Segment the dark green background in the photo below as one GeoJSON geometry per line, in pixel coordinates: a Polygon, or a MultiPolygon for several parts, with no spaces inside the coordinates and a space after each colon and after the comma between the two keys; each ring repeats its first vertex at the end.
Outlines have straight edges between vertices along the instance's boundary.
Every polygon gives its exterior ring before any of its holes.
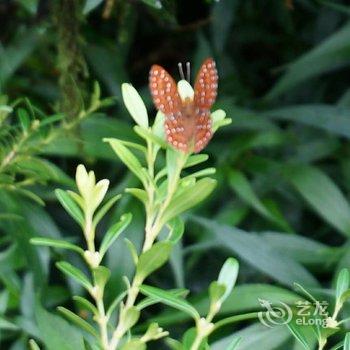
{"type": "MultiPolygon", "coordinates": [[[[103,97],[115,97],[114,104],[95,113],[68,132],[58,123],[52,128],[63,131],[49,144],[34,143],[22,153],[50,162],[50,172],[41,166],[35,169],[34,184],[26,188],[44,200],[46,205],[41,206],[16,190],[16,183],[30,175],[21,171],[21,161],[0,175],[0,244],[0,349],[25,350],[28,338],[42,338],[34,317],[34,295],[41,295],[46,307],[52,310],[59,304],[80,311],[70,300],[72,294],[83,293],[76,285],[64,279],[54,266],[54,261],[65,259],[81,265],[73,256],[64,252],[33,248],[27,243],[32,236],[66,237],[79,242],[81,238],[77,227],[55,200],[52,189],[71,187],[76,164],[83,163],[100,177],[111,179],[112,192],[122,192],[125,187],[136,186],[137,182],[102,141],[102,137],[116,137],[142,142],[132,131],[132,121],[121,101],[120,83],[130,82],[138,89],[148,106],[150,115],[155,115],[147,87],[148,74],[151,64],[161,64],[178,80],[177,63],[191,61],[193,79],[203,59],[213,55],[219,69],[219,93],[215,107],[224,109],[233,122],[218,132],[206,150],[210,157],[208,164],[217,168],[218,187],[212,196],[186,218],[186,234],[170,265],[153,276],[148,282],[164,288],[187,287],[202,310],[207,288],[228,256],[235,256],[241,264],[237,290],[225,305],[221,316],[259,310],[258,297],[294,303],[293,282],[299,282],[320,298],[330,298],[324,290],[331,288],[337,271],[342,267],[349,267],[350,207],[349,203],[350,179],[350,21],[350,7],[346,1],[306,0],[251,0],[189,1],[163,0],[161,10],[153,0],[116,1],[108,18],[103,18],[105,2],[89,1],[92,10],[84,15],[85,1],[0,1],[0,94],[7,95],[11,102],[26,97],[31,102],[19,102],[11,118],[1,125],[1,162],[21,134],[17,109],[35,107],[42,111],[41,119],[58,112],[65,112],[65,123],[75,119],[78,111],[87,106],[94,80],[100,83],[103,97]],[[8,189],[6,176],[10,176],[15,188],[8,189]],[[2,318],[16,327],[1,323],[2,318]]],[[[285,327],[267,329],[246,322],[222,329],[211,338],[211,344],[242,329],[244,340],[240,349],[300,349],[285,327]]],[[[107,263],[113,272],[107,295],[109,301],[123,286],[120,276],[132,273],[132,263],[121,239],[108,256],[107,263]]],[[[134,212],[134,221],[126,236],[140,245],[144,216],[141,206],[126,194],[117,209],[109,215],[104,226],[126,211],[134,212]]],[[[168,309],[161,319],[174,338],[179,337],[192,323],[177,322],[183,315],[168,309]]],[[[158,306],[146,311],[146,320],[160,314],[165,308],[158,306]]],[[[330,341],[334,344],[344,336],[342,331],[330,341]]],[[[212,349],[226,349],[224,343],[216,343],[212,349]]]]}

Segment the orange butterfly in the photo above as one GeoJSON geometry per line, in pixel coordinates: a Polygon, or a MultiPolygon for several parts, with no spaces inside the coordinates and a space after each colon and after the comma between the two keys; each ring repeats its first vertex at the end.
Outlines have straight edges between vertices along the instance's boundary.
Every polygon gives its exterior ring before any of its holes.
{"type": "Polygon", "coordinates": [[[164,68],[158,65],[153,65],[150,71],[149,84],[155,107],[165,115],[165,130],[167,141],[174,147],[179,150],[187,153],[193,151],[197,153],[201,151],[208,143],[212,136],[212,122],[210,114],[210,110],[217,96],[218,76],[215,63],[212,58],[207,58],[203,63],[198,73],[194,87],[194,95],[192,98],[188,97],[183,100],[181,98],[174,80],[164,68]]]}

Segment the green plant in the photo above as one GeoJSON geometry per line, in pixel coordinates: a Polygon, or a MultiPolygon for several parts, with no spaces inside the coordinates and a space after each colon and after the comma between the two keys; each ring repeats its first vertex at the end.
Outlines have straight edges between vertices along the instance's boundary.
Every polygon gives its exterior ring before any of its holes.
{"type": "MultiPolygon", "coordinates": [[[[106,200],[127,188],[144,188],[116,157],[108,143],[100,142],[105,137],[146,145],[133,130],[123,104],[121,82],[133,80],[148,109],[150,101],[145,77],[152,64],[160,63],[175,76],[176,63],[190,61],[195,71],[205,56],[215,57],[220,75],[218,100],[215,105],[235,118],[207,147],[208,161],[182,171],[181,177],[209,166],[215,168],[216,190],[192,213],[185,212],[186,233],[172,248],[169,263],[148,277],[146,283],[164,289],[175,289],[180,294],[184,286],[192,293],[185,299],[205,318],[209,308],[207,288],[228,257],[235,256],[240,262],[239,281],[213,320],[237,320],[236,316],[252,314],[246,322],[222,324],[210,337],[210,348],[217,350],[227,349],[241,338],[239,350],[256,349],[266,350],[305,349],[285,326],[268,328],[256,322],[256,312],[265,311],[257,300],[264,299],[279,307],[281,302],[293,308],[298,301],[313,300],[292,291],[294,282],[300,283],[317,300],[328,300],[333,315],[334,308],[331,288],[341,270],[349,267],[350,206],[349,125],[349,45],[350,41],[349,6],[345,0],[246,1],[228,0],[195,2],[171,0],[119,1],[85,0],[73,2],[69,1],[15,0],[0,3],[0,93],[10,96],[0,109],[8,114],[0,132],[1,150],[8,155],[23,135],[18,115],[19,109],[25,109],[31,120],[41,121],[59,111],[68,113],[62,119],[40,128],[43,136],[32,138],[34,148],[22,147],[21,157],[15,157],[0,177],[0,349],[26,350],[29,338],[32,349],[38,350],[32,338],[42,345],[56,337],[58,328],[67,340],[59,349],[75,350],[92,343],[89,332],[83,333],[70,326],[62,319],[46,311],[62,305],[95,326],[87,307],[71,299],[72,295],[84,296],[82,287],[50,266],[57,261],[66,261],[88,274],[88,267],[70,250],[38,248],[29,244],[31,237],[39,236],[69,242],[81,247],[82,235],[54,196],[53,187],[73,189],[76,165],[82,163],[95,170],[98,177],[111,180],[106,200]],[[95,79],[101,83],[102,96],[115,96],[115,105],[106,111],[95,110],[88,118],[79,119],[90,86],[95,79]],[[79,121],[74,130],[65,127],[73,120],[79,121]],[[58,135],[43,144],[47,134],[58,135]],[[40,295],[44,310],[35,299],[40,295]],[[67,6],[63,14],[59,4],[67,6]],[[27,165],[32,160],[36,170],[27,165]]],[[[124,195],[97,226],[96,248],[108,227],[118,222],[122,213],[133,212],[133,219],[122,234],[141,252],[145,218],[142,205],[130,195],[124,195]]],[[[125,275],[132,281],[134,264],[123,239],[117,239],[100,262],[112,272],[104,296],[105,305],[111,305],[114,296],[126,290],[121,276],[125,275]]],[[[155,304],[144,310],[132,333],[140,336],[146,331],[147,321],[156,322],[178,340],[193,323],[192,317],[184,312],[155,304]]],[[[343,322],[332,336],[327,336],[326,350],[341,346],[350,324],[343,322]]],[[[314,350],[319,344],[311,327],[301,326],[309,345],[314,350]]],[[[345,302],[336,319],[340,322],[349,316],[349,302],[345,302]]],[[[154,167],[159,171],[166,161],[166,153],[160,150],[154,167]]],[[[140,150],[131,149],[144,168],[148,167],[140,150]]],[[[147,344],[150,349],[161,347],[161,341],[147,344]]],[[[162,240],[169,230],[166,226],[157,237],[162,240]]],[[[344,347],[350,347],[347,335],[344,347]]],[[[112,315],[114,328],[117,315],[112,315]]]]}
{"type": "MultiPolygon", "coordinates": [[[[344,331],[341,327],[350,319],[348,317],[340,320],[342,308],[350,296],[349,281],[349,270],[344,268],[339,273],[337,277],[335,289],[332,294],[334,298],[333,305],[330,306],[327,300],[322,301],[318,300],[309,292],[301,286],[297,284],[296,287],[301,290],[307,299],[306,308],[311,308],[313,312],[309,312],[305,322],[305,317],[303,318],[304,324],[298,324],[295,320],[287,325],[292,334],[302,345],[305,349],[309,350],[313,348],[314,341],[316,340],[318,350],[323,350],[329,342],[330,337],[339,333],[344,336],[344,340],[335,345],[332,349],[342,349],[346,350],[349,348],[348,339],[349,338],[348,333],[344,335],[344,331]],[[308,325],[311,325],[312,334],[307,334],[308,325]],[[333,312],[330,312],[332,306],[333,312]]],[[[296,311],[296,317],[304,316],[296,311]]]]}
{"type": "MultiPolygon", "coordinates": [[[[69,310],[61,307],[59,309],[65,316],[93,335],[95,345],[105,350],[114,350],[120,347],[124,349],[144,349],[146,342],[168,336],[168,332],[159,327],[157,323],[151,323],[142,335],[130,333],[140,317],[140,312],[146,307],[160,302],[178,309],[190,315],[195,320],[195,327],[185,334],[183,344],[177,343],[176,348],[196,350],[202,348],[217,325],[213,319],[220,309],[222,304],[233,289],[238,273],[238,262],[234,259],[228,259],[222,268],[217,281],[211,283],[209,290],[210,306],[206,317],[201,317],[197,310],[183,298],[184,290],[169,291],[143,284],[146,279],[169,260],[172,248],[181,238],[184,232],[184,224],[179,215],[197,205],[213,191],[216,181],[206,176],[215,173],[215,168],[207,168],[197,172],[182,173],[192,167],[207,160],[207,156],[203,154],[189,154],[176,151],[169,147],[164,140],[163,130],[164,116],[158,113],[153,126],[149,128],[149,121],[146,108],[136,90],[130,84],[124,84],[122,88],[125,105],[138,125],[134,127],[135,132],[144,140],[146,146],[117,139],[106,139],[120,159],[139,180],[143,188],[129,188],[125,190],[143,203],[146,215],[143,246],[139,253],[131,241],[125,239],[135,266],[135,274],[130,282],[125,276],[126,290],[115,298],[107,310],[104,301],[104,292],[110,276],[110,271],[101,263],[107,251],[131,221],[131,214],[125,214],[106,231],[98,248],[96,244],[96,226],[118,199],[120,194],[111,198],[101,206],[108,189],[109,181],[104,179],[97,182],[93,171],[88,173],[83,165],[79,165],[76,172],[76,181],[78,192],[57,190],[56,194],[60,202],[77,223],[81,226],[86,244],[86,250],[66,241],[43,238],[35,238],[30,241],[34,244],[71,250],[80,254],[90,268],[91,279],[76,267],[65,261],[57,263],[57,267],[85,288],[94,301],[94,305],[88,300],[80,296],[74,298],[84,304],[92,313],[99,328],[98,334],[91,325],[69,310]],[[118,307],[118,321],[114,326],[113,315],[118,307]],[[158,162],[164,148],[165,160],[158,162]],[[144,297],[138,298],[141,293],[144,297]]],[[[214,132],[228,122],[223,111],[219,110],[212,114],[214,132]]]]}
{"type": "Polygon", "coordinates": [[[41,154],[43,149],[53,143],[57,138],[61,137],[67,133],[74,131],[81,122],[101,108],[110,105],[113,100],[109,98],[101,100],[99,84],[95,83],[93,92],[91,96],[89,106],[85,109],[81,109],[73,121],[65,120],[64,114],[59,113],[51,115],[47,115],[38,108],[32,105],[28,99],[19,99],[9,104],[7,96],[0,96],[0,127],[1,129],[0,140],[1,147],[0,152],[0,190],[5,191],[16,192],[37,201],[39,204],[43,204],[42,199],[32,191],[27,189],[39,183],[44,183],[50,180],[63,183],[70,182],[68,178],[53,162],[43,158],[41,154]]]}

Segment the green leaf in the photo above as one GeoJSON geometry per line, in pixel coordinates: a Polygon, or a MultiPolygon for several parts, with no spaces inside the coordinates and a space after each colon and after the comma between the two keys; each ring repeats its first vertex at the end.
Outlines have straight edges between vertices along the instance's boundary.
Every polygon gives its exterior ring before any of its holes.
{"type": "Polygon", "coordinates": [[[169,350],[183,350],[183,347],[181,343],[177,340],[173,339],[169,337],[165,338],[165,340],[166,345],[171,349],[169,350]]]}
{"type": "Polygon", "coordinates": [[[138,262],[138,256],[137,251],[134,244],[129,240],[130,239],[124,238],[125,242],[131,254],[131,256],[135,265],[136,266],[138,262]]]}
{"type": "Polygon", "coordinates": [[[110,318],[115,309],[120,303],[127,294],[127,293],[128,292],[124,291],[114,298],[114,299],[108,308],[106,315],[108,319],[110,318]]]}
{"type": "Polygon", "coordinates": [[[204,162],[208,160],[209,156],[206,154],[193,154],[195,155],[190,155],[187,160],[184,166],[184,168],[186,168],[194,166],[204,162]]]}
{"type": "Polygon", "coordinates": [[[166,164],[167,172],[168,184],[172,184],[174,180],[174,176],[177,176],[178,170],[181,165],[183,158],[183,153],[179,152],[174,149],[169,147],[166,151],[166,164]]]}
{"type": "Polygon", "coordinates": [[[56,239],[43,237],[35,237],[30,240],[30,243],[36,245],[42,246],[46,246],[56,248],[71,250],[83,255],[84,253],[83,249],[78,246],[63,240],[56,239]]]}
{"type": "Polygon", "coordinates": [[[138,143],[123,140],[119,140],[120,142],[128,148],[132,148],[137,150],[145,154],[147,153],[147,148],[144,146],[138,143]]]}
{"type": "Polygon", "coordinates": [[[344,341],[343,350],[350,350],[350,332],[346,333],[346,335],[344,341]]]}
{"type": "Polygon", "coordinates": [[[350,109],[346,107],[322,104],[310,104],[308,105],[295,105],[276,109],[262,113],[262,116],[266,116],[273,119],[285,121],[290,121],[313,127],[319,129],[324,130],[332,134],[347,137],[345,138],[350,138],[350,128],[348,122],[348,116],[350,112],[350,109]]]}
{"type": "Polygon", "coordinates": [[[40,350],[40,348],[36,342],[32,339],[30,339],[29,342],[30,350],[40,350]]]}
{"type": "Polygon", "coordinates": [[[162,4],[160,0],[140,0],[144,3],[156,9],[160,9],[162,8],[162,4]]]}
{"type": "Polygon", "coordinates": [[[216,181],[212,179],[208,178],[203,178],[198,181],[192,186],[190,188],[179,195],[174,197],[165,211],[162,220],[165,223],[178,215],[191,208],[195,206],[206,198],[214,189],[216,185],[216,181]]]}
{"type": "Polygon", "coordinates": [[[102,0],[86,0],[83,10],[83,14],[86,15],[88,14],[101,4],[104,1],[102,0]]]}
{"type": "Polygon", "coordinates": [[[221,127],[229,124],[233,121],[229,118],[226,118],[226,112],[220,109],[221,110],[217,110],[211,114],[212,121],[213,127],[213,132],[215,132],[221,127]]]}
{"type": "Polygon", "coordinates": [[[306,350],[311,350],[308,344],[307,340],[305,336],[302,332],[299,326],[292,321],[293,322],[288,323],[287,326],[290,331],[293,335],[302,345],[306,350]]]}
{"type": "Polygon", "coordinates": [[[287,232],[291,230],[287,222],[274,214],[269,208],[262,203],[255,193],[251,185],[246,178],[243,173],[239,172],[240,171],[231,170],[229,176],[229,181],[230,185],[239,196],[242,200],[252,207],[256,211],[267,219],[274,223],[287,232]]]}
{"type": "Polygon", "coordinates": [[[93,225],[96,227],[99,222],[116,202],[118,200],[121,198],[121,195],[119,194],[109,199],[95,215],[93,221],[93,225]]]}
{"type": "Polygon", "coordinates": [[[239,268],[239,264],[237,260],[233,258],[228,258],[225,262],[220,271],[218,279],[218,283],[224,285],[225,287],[225,292],[221,299],[221,302],[224,302],[227,297],[231,294],[232,290],[233,289],[237,279],[239,268]]]}
{"type": "Polygon", "coordinates": [[[336,252],[333,248],[321,243],[301,235],[293,234],[289,234],[274,232],[264,232],[262,234],[264,239],[271,247],[277,251],[282,251],[288,256],[294,260],[298,262],[306,265],[310,265],[319,266],[333,257],[336,252]]]}
{"type": "Polygon", "coordinates": [[[33,29],[27,30],[20,35],[18,35],[12,43],[6,47],[1,49],[0,60],[0,70],[1,74],[0,79],[0,90],[3,90],[3,87],[8,80],[27,58],[33,51],[39,43],[41,35],[45,32],[36,26],[32,26],[33,29]]]}
{"type": "Polygon", "coordinates": [[[122,346],[121,350],[145,350],[146,348],[146,344],[142,341],[139,339],[132,339],[126,343],[122,346]]]}
{"type": "Polygon", "coordinates": [[[224,248],[232,252],[259,270],[276,280],[292,287],[296,281],[305,286],[318,286],[317,280],[300,264],[274,249],[261,237],[257,234],[253,233],[249,233],[234,227],[220,224],[212,220],[197,217],[193,217],[194,220],[205,227],[209,230],[214,233],[215,237],[224,248]]]}
{"type": "Polygon", "coordinates": [[[346,236],[350,236],[350,206],[346,199],[339,189],[329,177],[316,168],[309,166],[293,166],[285,167],[285,175],[305,199],[316,211],[320,216],[346,236]]]}
{"type": "MultiPolygon", "coordinates": [[[[275,286],[266,284],[255,284],[243,284],[236,286],[234,292],[229,295],[224,303],[223,303],[218,315],[234,315],[235,318],[232,322],[232,316],[229,316],[227,320],[223,319],[215,323],[215,327],[218,328],[224,325],[239,321],[243,316],[242,320],[250,319],[254,319],[258,320],[258,312],[246,314],[248,312],[252,310],[261,310],[261,306],[258,300],[260,298],[271,301],[272,305],[277,305],[281,302],[291,305],[297,303],[295,302],[306,300],[302,296],[285,288],[275,286]]],[[[147,321],[156,321],[163,327],[186,322],[190,320],[189,316],[181,312],[171,311],[173,312],[164,311],[164,312],[147,321]]],[[[190,300],[191,303],[202,316],[208,312],[208,298],[205,292],[190,300]]]]}
{"type": "Polygon", "coordinates": [[[226,290],[226,286],[217,282],[218,281],[213,281],[210,285],[209,290],[209,294],[211,303],[217,303],[224,295],[226,290]]]}
{"type": "Polygon", "coordinates": [[[66,318],[84,330],[91,334],[97,339],[99,338],[99,335],[97,331],[87,322],[79,316],[67,309],[63,307],[57,307],[58,311],[62,313],[66,318]]]}
{"type": "Polygon", "coordinates": [[[93,270],[94,280],[95,278],[95,284],[100,287],[101,290],[103,290],[109,279],[111,275],[111,271],[108,268],[104,266],[98,266],[97,268],[93,270]]]}
{"type": "Polygon", "coordinates": [[[345,291],[341,296],[339,300],[341,304],[342,304],[349,299],[350,299],[350,289],[349,289],[345,291]]]}
{"type": "Polygon", "coordinates": [[[160,268],[169,258],[171,252],[172,246],[171,242],[166,242],[158,242],[153,245],[150,249],[142,253],[139,258],[136,268],[136,276],[140,279],[140,283],[152,273],[156,270],[160,268]]]}
{"type": "Polygon", "coordinates": [[[15,324],[7,320],[1,316],[0,317],[0,330],[7,331],[17,331],[21,329],[15,324]]]}
{"type": "Polygon", "coordinates": [[[52,124],[57,121],[64,119],[64,114],[53,114],[55,115],[48,116],[43,120],[40,121],[40,127],[44,127],[43,126],[52,124]]]}
{"type": "Polygon", "coordinates": [[[145,177],[143,174],[142,167],[140,163],[136,157],[134,155],[120,140],[114,139],[104,139],[104,142],[108,142],[111,146],[120,159],[129,169],[131,171],[139,178],[141,182],[145,183],[145,177]]]}
{"type": "Polygon", "coordinates": [[[60,189],[56,189],[55,193],[60,203],[71,216],[75,221],[83,227],[84,225],[84,219],[83,214],[81,210],[74,200],[72,198],[67,192],[60,189]]]}
{"type": "Polygon", "coordinates": [[[349,272],[347,268],[343,268],[339,273],[337,278],[336,289],[336,300],[339,301],[344,293],[349,289],[349,272]]]}
{"type": "Polygon", "coordinates": [[[134,129],[136,133],[144,139],[150,141],[151,141],[156,144],[163,148],[167,148],[167,142],[163,139],[154,134],[150,129],[146,129],[138,126],[135,126],[134,129]]]}
{"type": "Polygon", "coordinates": [[[128,330],[134,326],[137,322],[140,316],[140,312],[135,306],[131,306],[131,307],[123,309],[121,316],[123,320],[123,326],[126,332],[127,329],[128,330]]]}
{"type": "Polygon", "coordinates": [[[32,192],[23,188],[16,188],[15,191],[24,196],[32,200],[38,204],[42,206],[45,206],[45,203],[39,196],[32,192]]]}
{"type": "MultiPolygon", "coordinates": [[[[191,350],[195,339],[197,334],[197,331],[195,327],[192,327],[186,331],[182,338],[182,343],[183,345],[182,350],[191,350]]],[[[200,350],[203,350],[202,343],[199,347],[200,350]]]]}
{"type": "Polygon", "coordinates": [[[349,53],[350,31],[350,24],[347,24],[310,51],[303,55],[288,66],[286,73],[282,76],[267,95],[265,99],[273,99],[286,92],[292,88],[306,80],[349,63],[350,54],[349,53]]]}
{"type": "MultiPolygon", "coordinates": [[[[211,350],[227,350],[232,341],[238,337],[243,338],[237,350],[248,350],[257,349],[261,350],[282,349],[286,349],[290,350],[294,348],[292,345],[289,347],[284,344],[291,344],[287,341],[291,341],[291,336],[286,327],[278,327],[268,328],[264,326],[259,323],[256,323],[243,328],[239,331],[234,332],[230,335],[226,337],[220,339],[211,344],[211,350]]],[[[295,350],[300,350],[300,348],[295,348],[295,350]]]]}
{"type": "Polygon", "coordinates": [[[180,298],[173,295],[173,294],[161,289],[152,286],[142,285],[140,288],[141,293],[145,295],[155,299],[162,303],[182,311],[186,313],[192,317],[197,321],[200,317],[200,316],[196,309],[190,304],[186,301],[180,298]]]}
{"type": "Polygon", "coordinates": [[[130,223],[132,218],[132,213],[128,213],[121,216],[120,221],[116,223],[108,230],[103,239],[99,250],[101,257],[103,257],[109,248],[115,241],[119,236],[127,227],[130,223]]]}
{"type": "Polygon", "coordinates": [[[168,226],[170,229],[167,240],[168,240],[174,244],[176,244],[182,237],[184,233],[185,227],[184,221],[178,216],[178,217],[173,218],[172,220],[168,222],[168,226]]]}
{"type": "Polygon", "coordinates": [[[23,131],[26,132],[30,127],[31,122],[30,117],[28,113],[25,109],[21,108],[19,108],[17,112],[23,131]]]}
{"type": "Polygon", "coordinates": [[[228,346],[227,350],[238,350],[238,346],[242,339],[243,338],[237,337],[235,337],[228,346]]]}
{"type": "Polygon", "coordinates": [[[48,350],[85,350],[84,342],[81,333],[71,326],[64,320],[60,317],[54,315],[46,311],[39,305],[36,309],[36,317],[40,335],[47,349],[48,350]]]}
{"type": "MultiPolygon", "coordinates": [[[[157,298],[155,299],[151,297],[147,297],[142,300],[137,304],[137,308],[141,311],[145,308],[158,303],[161,302],[157,298]]],[[[188,290],[183,288],[181,288],[177,289],[167,290],[167,292],[172,294],[177,297],[184,297],[188,294],[188,290]]]]}
{"type": "Polygon", "coordinates": [[[210,168],[205,168],[196,172],[192,173],[189,175],[183,178],[182,180],[186,180],[185,181],[190,178],[197,178],[212,175],[216,173],[216,168],[212,167],[208,167],[210,168]]]}
{"type": "Polygon", "coordinates": [[[84,308],[92,313],[92,314],[97,315],[98,315],[98,311],[97,309],[91,302],[84,298],[80,296],[73,296],[73,300],[74,300],[84,308]]]}
{"type": "Polygon", "coordinates": [[[122,86],[122,94],[125,106],[137,124],[144,128],[148,128],[149,123],[148,122],[148,117],[147,110],[144,103],[142,99],[135,88],[131,84],[125,83],[122,86]]]}
{"type": "Polygon", "coordinates": [[[158,111],[155,118],[152,128],[153,134],[162,139],[163,140],[165,139],[164,124],[165,118],[164,114],[160,111],[158,111]]]}
{"type": "Polygon", "coordinates": [[[85,275],[85,274],[75,267],[69,263],[64,261],[63,261],[56,263],[57,268],[61,270],[64,273],[72,278],[81,285],[89,291],[93,290],[92,289],[92,286],[89,280],[85,275]]]}
{"type": "Polygon", "coordinates": [[[235,20],[237,15],[238,15],[239,3],[238,1],[219,1],[212,4],[212,13],[211,15],[212,19],[210,24],[211,26],[211,41],[215,48],[215,52],[219,54],[224,54],[225,45],[231,36],[232,30],[232,24],[235,20]]]}
{"type": "Polygon", "coordinates": [[[143,203],[147,203],[148,200],[148,196],[146,191],[141,189],[135,188],[126,188],[125,191],[126,192],[131,194],[138,199],[143,203]]]}

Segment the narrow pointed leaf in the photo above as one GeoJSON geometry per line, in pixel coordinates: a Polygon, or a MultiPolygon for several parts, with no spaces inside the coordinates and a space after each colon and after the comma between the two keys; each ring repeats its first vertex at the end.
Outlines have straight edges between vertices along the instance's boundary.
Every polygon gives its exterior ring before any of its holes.
{"type": "Polygon", "coordinates": [[[64,273],[75,280],[78,283],[88,290],[91,290],[92,288],[91,282],[89,280],[85,275],[85,274],[75,267],[67,262],[63,261],[62,262],[58,262],[56,265],[58,269],[59,269],[64,273]]]}
{"type": "Polygon", "coordinates": [[[295,187],[301,195],[320,216],[346,236],[350,237],[350,206],[345,197],[333,181],[325,174],[316,168],[309,166],[290,166],[285,169],[285,175],[295,187]]]}
{"type": "Polygon", "coordinates": [[[126,107],[130,114],[137,124],[144,128],[148,128],[149,123],[148,122],[148,117],[147,110],[144,103],[142,99],[135,88],[131,84],[125,83],[122,86],[122,94],[124,103],[126,107]]]}
{"type": "Polygon", "coordinates": [[[132,217],[131,213],[128,213],[121,216],[120,221],[115,224],[108,230],[103,239],[99,251],[102,257],[103,257],[109,248],[115,241],[119,236],[127,227],[131,221],[132,217]]]}
{"type": "Polygon", "coordinates": [[[146,285],[142,285],[139,290],[145,295],[154,299],[159,300],[159,302],[163,303],[167,305],[182,311],[188,314],[195,319],[199,319],[200,315],[194,307],[186,301],[180,298],[173,295],[173,294],[161,289],[154,287],[146,285]]]}
{"type": "Polygon", "coordinates": [[[110,144],[112,148],[120,159],[129,169],[131,171],[139,178],[141,182],[145,182],[145,178],[144,173],[143,173],[141,164],[134,154],[120,141],[116,139],[104,139],[104,141],[109,143],[110,144]]]}
{"type": "Polygon", "coordinates": [[[169,242],[156,242],[151,248],[140,255],[136,268],[136,274],[142,281],[152,273],[156,270],[160,268],[169,258],[172,247],[172,244],[169,242]]]}
{"type": "Polygon", "coordinates": [[[97,309],[91,302],[84,298],[80,296],[74,296],[73,299],[74,300],[79,304],[87,310],[96,315],[98,314],[98,310],[97,309]]]}
{"type": "Polygon", "coordinates": [[[99,336],[97,331],[86,321],[79,316],[67,309],[63,307],[58,307],[57,309],[69,320],[78,326],[82,329],[93,335],[97,340],[99,336]]]}
{"type": "Polygon", "coordinates": [[[212,179],[208,178],[203,178],[197,182],[189,189],[177,196],[175,196],[169,205],[162,218],[164,222],[167,222],[178,215],[191,208],[195,206],[206,198],[214,189],[216,185],[216,181],[212,179]]]}
{"type": "Polygon", "coordinates": [[[77,204],[67,192],[59,189],[58,188],[55,192],[57,197],[61,204],[76,222],[82,226],[84,225],[84,219],[83,214],[81,210],[77,204]]]}
{"type": "Polygon", "coordinates": [[[43,237],[35,237],[30,240],[30,243],[36,245],[52,247],[53,248],[57,248],[71,250],[83,255],[84,253],[83,249],[78,246],[63,240],[56,239],[43,237]]]}
{"type": "Polygon", "coordinates": [[[105,215],[111,208],[116,202],[118,200],[122,197],[120,196],[122,195],[118,194],[107,201],[102,207],[95,215],[93,221],[93,225],[96,226],[105,215]]]}
{"type": "Polygon", "coordinates": [[[337,276],[336,293],[336,300],[340,300],[341,296],[349,289],[349,272],[347,268],[343,268],[339,273],[338,278],[337,276]]]}
{"type": "Polygon", "coordinates": [[[344,341],[343,350],[350,350],[350,334],[349,332],[347,333],[346,334],[344,341]]]}
{"type": "Polygon", "coordinates": [[[238,275],[239,268],[239,264],[237,260],[233,258],[228,258],[225,262],[220,271],[218,279],[218,283],[223,285],[226,287],[225,292],[221,299],[221,302],[225,301],[225,300],[230,294],[235,285],[238,275]]]}

